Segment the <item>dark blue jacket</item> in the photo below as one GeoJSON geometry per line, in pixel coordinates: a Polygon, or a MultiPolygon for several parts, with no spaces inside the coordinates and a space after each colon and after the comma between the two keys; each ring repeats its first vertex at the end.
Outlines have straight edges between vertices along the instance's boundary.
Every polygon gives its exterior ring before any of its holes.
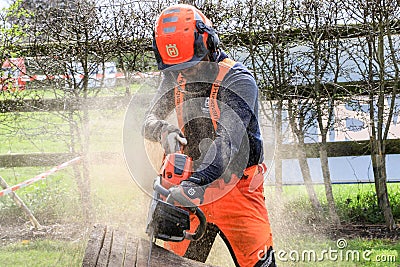
{"type": "MultiPolygon", "coordinates": [[[[211,86],[215,79],[218,72],[218,67],[216,63],[209,63],[199,72],[195,80],[187,81],[183,108],[185,125],[184,134],[188,141],[184,152],[193,158],[195,170],[193,176],[201,180],[201,184],[207,184],[222,176],[227,182],[233,173],[241,177],[245,168],[263,162],[263,144],[258,119],[258,88],[253,77],[247,68],[242,63],[237,63],[232,67],[224,78],[218,92],[218,106],[221,112],[216,132],[214,129],[208,108],[211,86]]],[[[173,71],[164,71],[162,81],[150,108],[146,115],[143,127],[144,138],[154,141],[160,141],[161,130],[164,125],[168,125],[166,118],[173,113],[175,107],[174,88],[177,84],[177,73],[173,71]]],[[[218,61],[227,57],[223,52],[218,61]]]]}

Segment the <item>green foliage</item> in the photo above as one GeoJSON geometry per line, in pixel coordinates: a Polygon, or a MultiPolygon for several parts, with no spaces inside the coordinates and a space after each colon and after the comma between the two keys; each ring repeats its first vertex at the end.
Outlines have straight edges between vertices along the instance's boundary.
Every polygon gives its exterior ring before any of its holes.
{"type": "Polygon", "coordinates": [[[14,51],[13,46],[18,42],[22,40],[22,38],[26,36],[26,26],[22,26],[16,22],[22,18],[27,18],[33,15],[21,7],[22,0],[17,0],[8,7],[0,11],[1,24],[0,27],[0,59],[8,57],[13,57],[17,56],[14,51]]]}
{"type": "MultiPolygon", "coordinates": [[[[348,223],[363,223],[367,224],[384,223],[384,218],[378,206],[377,201],[374,184],[334,184],[332,187],[338,214],[341,220],[348,223]]],[[[315,213],[311,205],[306,191],[304,186],[285,186],[283,195],[286,200],[284,207],[285,212],[298,219],[308,223],[318,223],[318,217],[315,213]]],[[[389,200],[391,205],[395,221],[400,222],[400,184],[396,183],[388,183],[388,190],[389,200]]],[[[323,185],[316,185],[314,187],[328,220],[328,208],[323,185]]]]}
{"type": "MultiPolygon", "coordinates": [[[[52,223],[61,221],[66,214],[74,216],[70,218],[79,219],[80,209],[77,187],[72,175],[71,170],[63,170],[58,173],[48,177],[48,178],[21,189],[16,192],[41,223],[44,224],[52,223]]],[[[27,167],[23,168],[4,168],[0,169],[1,176],[5,179],[10,186],[21,182],[31,178],[45,171],[50,168],[27,167]]],[[[18,222],[23,222],[27,220],[24,214],[11,198],[7,196],[0,197],[0,221],[5,224],[12,224],[18,222]]]]}
{"type": "MultiPolygon", "coordinates": [[[[373,184],[369,184],[367,185],[342,185],[343,187],[347,187],[347,190],[343,190],[335,196],[336,203],[339,215],[341,219],[347,221],[347,222],[372,224],[377,223],[384,223],[384,217],[378,206],[376,192],[373,184]]],[[[388,184],[388,193],[390,202],[395,220],[400,221],[400,185],[394,183],[392,184],[388,184]]]]}
{"type": "Polygon", "coordinates": [[[16,19],[24,18],[28,18],[33,16],[33,13],[21,8],[22,0],[16,0],[7,8],[6,9],[7,17],[12,18],[18,18],[16,19]]]}
{"type": "Polygon", "coordinates": [[[376,192],[369,190],[365,192],[357,192],[357,194],[340,200],[337,205],[342,216],[340,217],[345,217],[347,220],[352,221],[367,223],[384,223],[382,214],[377,204],[376,192]]]}

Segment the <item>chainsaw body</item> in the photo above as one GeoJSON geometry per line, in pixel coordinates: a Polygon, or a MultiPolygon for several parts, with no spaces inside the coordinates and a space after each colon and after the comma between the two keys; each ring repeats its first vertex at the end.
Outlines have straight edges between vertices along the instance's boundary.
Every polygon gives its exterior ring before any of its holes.
{"type": "Polygon", "coordinates": [[[206,227],[206,220],[204,214],[199,207],[196,206],[188,200],[188,203],[177,203],[170,197],[170,193],[168,189],[175,185],[179,185],[180,182],[189,178],[192,173],[192,159],[186,155],[178,152],[166,155],[159,174],[155,179],[153,187],[154,189],[153,199],[150,206],[147,225],[146,233],[157,239],[168,241],[179,242],[185,239],[193,240],[197,240],[204,234],[206,227]],[[190,213],[195,214],[201,223],[195,233],[186,232],[190,229],[190,213]],[[184,207],[191,207],[189,208],[182,208],[184,207]]]}
{"type": "Polygon", "coordinates": [[[193,164],[192,159],[188,156],[181,153],[177,152],[175,153],[166,155],[159,175],[161,176],[161,184],[164,188],[168,189],[175,185],[179,185],[181,181],[188,179],[191,175],[193,171],[193,164]]]}

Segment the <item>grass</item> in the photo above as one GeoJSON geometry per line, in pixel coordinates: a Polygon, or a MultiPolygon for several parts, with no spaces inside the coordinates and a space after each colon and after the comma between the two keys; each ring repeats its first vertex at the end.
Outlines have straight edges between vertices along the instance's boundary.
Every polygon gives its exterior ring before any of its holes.
{"type": "Polygon", "coordinates": [[[62,118],[66,114],[58,113],[29,112],[25,113],[8,113],[0,114],[0,120],[1,124],[0,129],[0,141],[2,145],[0,147],[0,154],[15,153],[44,152],[53,152],[68,151],[69,133],[69,128],[68,123],[62,118]]]}
{"type": "MultiPolygon", "coordinates": [[[[73,177],[71,169],[64,169],[52,175],[47,178],[20,189],[16,192],[37,218],[41,224],[49,224],[57,222],[67,214],[74,215],[70,218],[79,219],[79,213],[77,207],[79,207],[79,200],[76,183],[73,177]]],[[[9,185],[14,185],[34,177],[39,174],[51,168],[39,167],[24,167],[22,168],[1,168],[0,173],[1,177],[6,180],[9,185]]],[[[26,217],[12,199],[8,197],[0,197],[0,221],[6,225],[26,221],[26,217]]]]}
{"type": "Polygon", "coordinates": [[[28,267],[61,266],[81,266],[84,248],[87,244],[81,241],[73,243],[71,242],[47,240],[36,240],[32,241],[28,240],[23,240],[21,241],[4,247],[0,247],[0,266],[13,266],[20,267],[24,266],[28,267]]]}
{"type": "MultiPolygon", "coordinates": [[[[384,219],[377,204],[377,201],[374,184],[372,183],[362,183],[358,184],[333,184],[332,187],[333,193],[338,214],[342,221],[350,223],[364,223],[369,224],[380,223],[384,223],[384,219]]],[[[312,212],[305,186],[301,185],[297,185],[293,186],[286,186],[283,188],[284,194],[289,199],[288,208],[292,210],[300,209],[302,211],[307,211],[311,214],[312,212]]],[[[389,198],[391,205],[393,214],[398,223],[400,223],[400,183],[388,183],[387,185],[389,198]]],[[[326,211],[328,210],[324,185],[315,185],[314,188],[323,207],[326,211]]],[[[267,194],[274,194],[275,188],[270,186],[267,190],[267,194]]]]}
{"type": "MultiPolygon", "coordinates": [[[[0,144],[0,154],[15,153],[50,152],[69,152],[70,137],[69,133],[70,129],[68,122],[63,119],[68,114],[57,112],[48,113],[36,112],[27,112],[29,113],[0,114],[0,144]]],[[[124,110],[119,111],[90,111],[89,115],[91,119],[89,131],[91,136],[92,151],[121,151],[121,139],[124,110]]]]}

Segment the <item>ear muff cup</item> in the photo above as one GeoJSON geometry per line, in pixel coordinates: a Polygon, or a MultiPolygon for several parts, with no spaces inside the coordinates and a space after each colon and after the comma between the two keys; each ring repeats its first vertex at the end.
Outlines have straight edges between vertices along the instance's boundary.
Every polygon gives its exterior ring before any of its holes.
{"type": "Polygon", "coordinates": [[[211,53],[216,52],[216,51],[219,47],[220,41],[218,35],[217,35],[215,30],[211,27],[206,25],[203,21],[197,20],[196,23],[196,28],[200,34],[204,34],[204,32],[208,33],[208,36],[206,42],[207,47],[210,52],[211,53]]]}
{"type": "Polygon", "coordinates": [[[214,30],[213,31],[212,33],[208,33],[208,37],[206,42],[207,44],[208,49],[209,47],[210,52],[216,52],[219,47],[220,41],[218,35],[216,34],[214,30]]]}
{"type": "Polygon", "coordinates": [[[194,32],[195,41],[194,44],[194,52],[195,56],[199,57],[203,55],[203,56],[207,54],[208,53],[207,46],[206,48],[203,41],[203,37],[202,34],[198,32],[194,32]]]}
{"type": "Polygon", "coordinates": [[[157,62],[157,64],[159,69],[163,69],[164,65],[163,61],[160,54],[157,46],[155,37],[155,33],[153,32],[152,48],[155,56],[155,58],[157,62]]]}

